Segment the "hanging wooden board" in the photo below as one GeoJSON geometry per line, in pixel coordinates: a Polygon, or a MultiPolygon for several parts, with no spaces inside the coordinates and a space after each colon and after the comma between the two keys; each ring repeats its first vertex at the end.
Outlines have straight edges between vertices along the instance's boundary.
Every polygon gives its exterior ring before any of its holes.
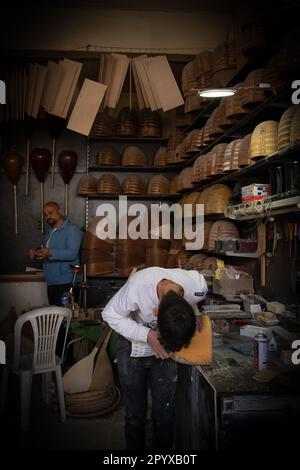
{"type": "Polygon", "coordinates": [[[33,99],[35,87],[36,78],[37,74],[37,65],[35,64],[31,64],[29,68],[28,87],[27,85],[26,103],[25,110],[28,115],[31,116],[31,114],[33,99]]]}
{"type": "Polygon", "coordinates": [[[111,108],[115,108],[118,102],[128,68],[129,64],[129,58],[124,54],[120,54],[112,53],[111,56],[114,59],[113,62],[112,72],[110,82],[108,88],[106,99],[106,105],[111,108]]]}
{"type": "Polygon", "coordinates": [[[162,108],[160,101],[160,100],[155,87],[151,80],[151,76],[149,72],[149,67],[151,66],[152,58],[147,58],[141,62],[143,67],[144,67],[145,74],[146,74],[149,86],[149,90],[153,99],[155,106],[152,108],[151,106],[151,111],[154,111],[162,108]]]}
{"type": "Polygon", "coordinates": [[[157,57],[152,57],[148,67],[148,72],[151,84],[155,89],[158,96],[164,112],[180,106],[184,104],[184,101],[166,56],[155,56],[157,57]]]}
{"type": "Polygon", "coordinates": [[[103,53],[101,53],[99,61],[98,79],[99,84],[100,83],[105,83],[103,82],[104,76],[104,66],[105,54],[103,53]]]}
{"type": "Polygon", "coordinates": [[[36,69],[36,77],[35,88],[32,105],[31,115],[33,118],[37,118],[42,95],[46,79],[47,72],[47,68],[43,66],[37,64],[36,69]]]}
{"type": "Polygon", "coordinates": [[[140,65],[139,67],[139,62],[144,59],[148,56],[144,54],[133,59],[132,64],[133,69],[135,69],[138,79],[142,93],[143,98],[145,103],[145,107],[149,109],[150,105],[145,88],[145,85],[143,79],[142,71],[140,65]]]}
{"type": "Polygon", "coordinates": [[[150,107],[152,111],[156,109],[156,103],[155,99],[153,95],[152,89],[150,84],[148,75],[144,65],[144,60],[146,60],[147,59],[142,59],[136,62],[136,64],[137,71],[143,86],[143,88],[147,97],[148,107],[150,107]]]}
{"type": "Polygon", "coordinates": [[[57,95],[60,85],[63,81],[64,71],[63,67],[57,63],[53,61],[48,61],[47,68],[47,73],[46,80],[41,100],[41,104],[47,112],[53,107],[55,99],[57,95]]]}
{"type": "Polygon", "coordinates": [[[82,67],[81,63],[67,59],[64,59],[58,63],[64,69],[64,74],[52,107],[49,109],[49,113],[64,118],[66,118],[69,108],[75,89],[80,73],[82,67]]]}
{"type": "Polygon", "coordinates": [[[132,72],[135,84],[136,94],[137,94],[138,106],[140,110],[144,109],[146,107],[142,92],[141,85],[139,81],[139,80],[134,62],[132,59],[132,72]]]}
{"type": "Polygon", "coordinates": [[[85,79],[72,113],[68,122],[67,128],[74,131],[87,136],[89,135],[91,129],[107,89],[107,86],[92,80],[85,79]]]}

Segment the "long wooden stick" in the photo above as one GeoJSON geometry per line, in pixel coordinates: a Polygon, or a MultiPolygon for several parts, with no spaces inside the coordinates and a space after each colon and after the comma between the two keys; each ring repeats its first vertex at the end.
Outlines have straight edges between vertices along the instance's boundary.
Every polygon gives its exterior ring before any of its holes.
{"type": "Polygon", "coordinates": [[[65,184],[65,198],[64,211],[64,215],[67,216],[68,212],[68,205],[69,189],[68,184],[65,184]]]}
{"type": "Polygon", "coordinates": [[[13,185],[14,201],[14,212],[15,230],[15,234],[18,234],[18,222],[17,205],[17,186],[15,185],[13,185]]]}
{"type": "Polygon", "coordinates": [[[43,235],[44,233],[44,219],[43,215],[44,197],[44,191],[43,182],[40,182],[40,192],[41,210],[41,231],[43,235]]]}
{"type": "Polygon", "coordinates": [[[53,139],[52,142],[52,152],[51,169],[51,176],[50,187],[53,188],[54,186],[54,178],[55,164],[56,146],[56,139],[53,139]]]}
{"type": "Polygon", "coordinates": [[[30,138],[27,138],[26,147],[26,165],[25,184],[25,195],[28,196],[29,192],[29,180],[30,162],[30,144],[31,146],[30,138]]]}

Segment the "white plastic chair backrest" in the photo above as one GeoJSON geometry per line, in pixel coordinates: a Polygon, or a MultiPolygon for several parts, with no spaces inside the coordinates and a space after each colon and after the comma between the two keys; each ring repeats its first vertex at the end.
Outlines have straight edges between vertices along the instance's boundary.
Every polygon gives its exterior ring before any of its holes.
{"type": "Polygon", "coordinates": [[[56,364],[56,356],[55,352],[58,335],[63,319],[66,319],[65,332],[62,354],[63,358],[68,329],[70,324],[72,313],[70,309],[63,307],[50,306],[49,307],[33,310],[21,315],[18,319],[15,325],[14,359],[13,366],[14,370],[18,370],[20,363],[21,332],[24,324],[28,321],[30,321],[32,327],[34,339],[34,349],[32,367],[32,372],[40,372],[54,369],[56,364]]]}

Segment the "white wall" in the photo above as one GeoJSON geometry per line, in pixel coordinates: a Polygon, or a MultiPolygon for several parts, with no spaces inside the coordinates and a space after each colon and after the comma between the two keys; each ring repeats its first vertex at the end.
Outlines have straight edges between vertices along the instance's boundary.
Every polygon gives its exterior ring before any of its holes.
{"type": "MultiPolygon", "coordinates": [[[[139,52],[139,49],[150,52],[190,53],[194,54],[206,49],[210,49],[226,39],[227,29],[230,22],[230,14],[217,11],[190,12],[166,11],[107,10],[92,8],[87,9],[81,8],[54,8],[48,9],[34,8],[16,8],[10,12],[5,12],[6,18],[0,32],[0,48],[20,50],[25,49],[72,50],[85,49],[87,45],[100,46],[104,49],[116,48],[125,51],[139,52]]],[[[91,46],[90,51],[99,49],[91,46]]]]}

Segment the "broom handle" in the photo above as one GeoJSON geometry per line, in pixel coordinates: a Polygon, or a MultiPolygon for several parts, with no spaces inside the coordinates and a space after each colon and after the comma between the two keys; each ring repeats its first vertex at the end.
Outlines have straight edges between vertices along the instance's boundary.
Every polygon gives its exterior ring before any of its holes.
{"type": "Polygon", "coordinates": [[[44,193],[43,182],[41,182],[40,185],[40,192],[41,210],[41,231],[43,235],[44,233],[44,220],[43,215],[44,197],[44,193]]]}
{"type": "Polygon", "coordinates": [[[14,212],[15,230],[15,234],[18,234],[18,223],[17,206],[17,186],[15,185],[13,185],[13,189],[14,205],[14,212]]]}
{"type": "Polygon", "coordinates": [[[29,192],[29,179],[30,161],[30,138],[27,138],[26,147],[26,165],[25,184],[25,195],[28,196],[29,192]]]}
{"type": "Polygon", "coordinates": [[[50,187],[53,188],[54,188],[54,177],[55,163],[56,145],[56,139],[53,139],[52,142],[52,152],[51,169],[51,178],[50,187]]]}

